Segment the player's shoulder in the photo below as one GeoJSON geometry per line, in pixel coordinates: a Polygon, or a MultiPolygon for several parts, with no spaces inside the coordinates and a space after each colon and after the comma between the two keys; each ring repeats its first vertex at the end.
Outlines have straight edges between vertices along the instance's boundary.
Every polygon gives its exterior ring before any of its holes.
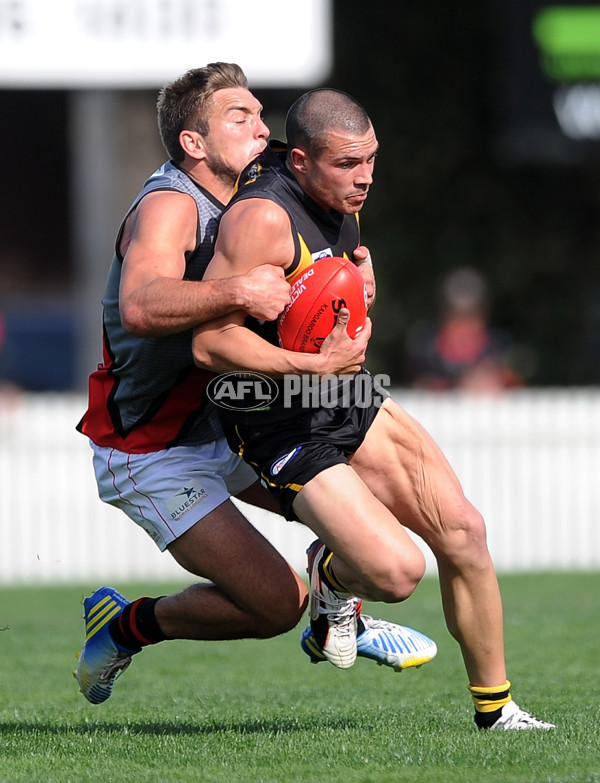
{"type": "Polygon", "coordinates": [[[219,227],[216,249],[231,260],[238,258],[244,267],[268,263],[278,266],[287,267],[294,257],[294,240],[288,215],[278,204],[261,199],[247,199],[230,206],[222,217],[219,227]]]}
{"type": "Polygon", "coordinates": [[[260,232],[285,230],[289,233],[290,227],[289,217],[285,209],[275,201],[258,197],[241,200],[230,205],[222,217],[220,225],[220,231],[229,226],[236,225],[239,229],[243,224],[260,232]]]}
{"type": "Polygon", "coordinates": [[[193,198],[188,194],[173,190],[156,190],[148,193],[139,201],[131,216],[134,222],[141,219],[154,221],[161,223],[175,220],[180,221],[196,223],[197,219],[197,208],[193,198]]]}

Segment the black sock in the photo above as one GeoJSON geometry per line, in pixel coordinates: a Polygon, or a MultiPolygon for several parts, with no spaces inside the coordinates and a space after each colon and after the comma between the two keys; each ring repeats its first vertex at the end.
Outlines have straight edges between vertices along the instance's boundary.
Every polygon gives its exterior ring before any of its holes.
{"type": "Polygon", "coordinates": [[[349,593],[345,587],[336,577],[331,564],[333,553],[329,548],[324,547],[322,555],[318,567],[319,573],[322,579],[328,587],[338,593],[349,593]]]}
{"type": "Polygon", "coordinates": [[[476,711],[474,715],[474,719],[476,726],[480,729],[489,729],[500,717],[502,713],[502,708],[491,712],[484,713],[476,711]]]}
{"type": "Polygon", "coordinates": [[[131,652],[138,652],[145,646],[157,643],[167,639],[156,619],[154,609],[159,598],[153,598],[143,597],[127,605],[121,614],[110,621],[109,628],[110,634],[115,642],[131,652]]]}

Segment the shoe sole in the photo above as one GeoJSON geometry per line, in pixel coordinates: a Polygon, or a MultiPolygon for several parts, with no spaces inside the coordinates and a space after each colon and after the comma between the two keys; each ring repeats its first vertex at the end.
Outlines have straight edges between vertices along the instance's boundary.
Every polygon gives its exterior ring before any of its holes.
{"type": "MultiPolygon", "coordinates": [[[[399,664],[389,664],[385,662],[376,660],[376,663],[380,666],[385,666],[392,669],[394,671],[400,673],[406,669],[413,668],[419,668],[423,665],[433,660],[434,656],[429,655],[425,656],[413,656],[399,664]]],[[[369,658],[371,660],[375,660],[369,656],[365,655],[361,656],[359,651],[359,657],[369,658]]]]}

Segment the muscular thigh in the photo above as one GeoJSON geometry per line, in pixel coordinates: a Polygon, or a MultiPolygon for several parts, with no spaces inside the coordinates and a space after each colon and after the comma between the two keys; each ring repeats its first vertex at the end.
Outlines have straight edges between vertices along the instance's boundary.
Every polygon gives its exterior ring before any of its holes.
{"type": "Polygon", "coordinates": [[[455,515],[466,503],[460,482],[442,452],[433,439],[420,424],[392,400],[388,399],[383,404],[360,447],[351,458],[351,465],[371,490],[404,525],[425,539],[429,544],[434,544],[437,537],[451,524],[455,515]]]}
{"type": "Polygon", "coordinates": [[[310,480],[297,495],[294,505],[299,518],[349,566],[365,578],[377,579],[390,572],[390,564],[407,566],[410,572],[421,567],[422,556],[398,520],[374,495],[353,469],[348,464],[339,464],[328,468],[310,480]]]}

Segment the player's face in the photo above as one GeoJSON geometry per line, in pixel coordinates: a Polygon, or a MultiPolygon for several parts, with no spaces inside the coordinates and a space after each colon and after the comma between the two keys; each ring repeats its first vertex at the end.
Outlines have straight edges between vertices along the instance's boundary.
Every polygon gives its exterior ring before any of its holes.
{"type": "Polygon", "coordinates": [[[270,131],[262,119],[262,104],[247,90],[241,87],[221,89],[212,95],[212,108],[209,120],[210,132],[203,138],[207,165],[217,177],[235,182],[241,171],[265,149],[270,131]]]}
{"type": "Polygon", "coordinates": [[[338,131],[330,131],[327,136],[327,143],[317,158],[305,156],[306,174],[301,183],[304,190],[323,208],[328,210],[333,209],[344,214],[353,214],[361,209],[367,197],[369,188],[373,180],[373,173],[378,144],[373,127],[363,136],[351,135],[338,131]]]}

